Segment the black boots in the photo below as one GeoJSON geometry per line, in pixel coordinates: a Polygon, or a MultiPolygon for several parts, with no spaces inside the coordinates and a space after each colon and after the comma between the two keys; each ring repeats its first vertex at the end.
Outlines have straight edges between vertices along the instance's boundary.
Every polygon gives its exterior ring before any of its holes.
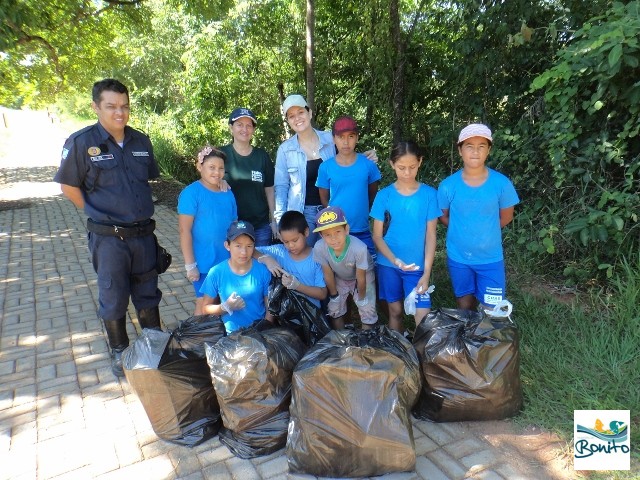
{"type": "MultiPolygon", "coordinates": [[[[126,330],[126,315],[116,320],[104,320],[105,328],[111,353],[111,366],[113,374],[117,377],[125,377],[122,362],[122,353],[129,344],[129,340],[126,330]]],[[[157,306],[152,308],[137,310],[139,324],[141,328],[161,330],[160,322],[159,309],[157,306]]]]}
{"type": "Polygon", "coordinates": [[[138,320],[139,324],[142,329],[146,328],[151,329],[161,330],[160,322],[159,307],[155,307],[146,309],[142,309],[137,311],[138,320]]]}
{"type": "Polygon", "coordinates": [[[111,366],[113,374],[117,377],[124,377],[124,372],[122,362],[122,353],[129,344],[129,340],[126,330],[126,317],[122,317],[115,320],[104,320],[105,329],[107,334],[109,346],[111,350],[111,366]]]}

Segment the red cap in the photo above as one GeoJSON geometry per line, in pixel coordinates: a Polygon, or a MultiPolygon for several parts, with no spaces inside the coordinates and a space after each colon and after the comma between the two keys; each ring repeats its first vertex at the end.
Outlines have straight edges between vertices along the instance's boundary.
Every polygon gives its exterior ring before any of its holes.
{"type": "Polygon", "coordinates": [[[358,127],[356,121],[352,117],[348,116],[342,116],[337,119],[334,123],[332,131],[332,135],[339,135],[345,132],[351,132],[358,133],[358,127]]]}

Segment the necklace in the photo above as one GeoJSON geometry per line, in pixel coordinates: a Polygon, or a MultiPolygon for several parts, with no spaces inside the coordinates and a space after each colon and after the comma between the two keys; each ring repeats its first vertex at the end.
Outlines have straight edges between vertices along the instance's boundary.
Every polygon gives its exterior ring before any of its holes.
{"type": "Polygon", "coordinates": [[[302,147],[309,159],[315,159],[320,158],[319,152],[320,146],[320,141],[318,137],[314,131],[314,138],[312,142],[301,144],[302,147]]]}

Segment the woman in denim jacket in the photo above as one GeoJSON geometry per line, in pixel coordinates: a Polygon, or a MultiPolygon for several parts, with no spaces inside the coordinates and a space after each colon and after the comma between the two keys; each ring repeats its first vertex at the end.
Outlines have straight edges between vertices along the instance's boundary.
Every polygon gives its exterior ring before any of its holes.
{"type": "MultiPolygon", "coordinates": [[[[318,171],[321,162],[336,156],[335,146],[331,132],[322,131],[314,129],[311,124],[312,112],[303,96],[295,94],[287,97],[283,103],[282,108],[283,113],[290,127],[295,133],[292,137],[282,143],[278,149],[276,159],[274,184],[275,190],[275,206],[274,219],[279,223],[280,219],[285,212],[291,210],[302,212],[307,220],[310,234],[307,238],[307,242],[310,246],[314,245],[319,237],[317,233],[312,233],[316,226],[315,219],[317,212],[323,208],[316,183],[318,171]]],[[[377,161],[376,150],[371,150],[364,153],[371,161],[377,161]]]]}

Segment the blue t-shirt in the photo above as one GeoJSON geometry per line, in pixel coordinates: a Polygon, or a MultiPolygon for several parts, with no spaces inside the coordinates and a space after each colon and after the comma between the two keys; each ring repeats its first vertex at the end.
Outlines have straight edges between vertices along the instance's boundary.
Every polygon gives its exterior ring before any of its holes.
{"type": "Polygon", "coordinates": [[[227,260],[213,267],[209,272],[199,292],[214,298],[219,297],[222,302],[228,299],[231,294],[235,292],[244,299],[246,305],[243,309],[234,311],[232,315],[226,314],[222,317],[225,325],[225,329],[229,333],[252,324],[254,321],[265,318],[266,311],[264,297],[268,296],[268,289],[271,278],[269,270],[263,265],[253,260],[251,269],[245,275],[238,275],[232,271],[227,260]]]}
{"type": "Polygon", "coordinates": [[[457,262],[472,265],[488,264],[503,260],[503,254],[500,221],[500,210],[513,206],[520,202],[512,182],[504,175],[488,168],[488,178],[482,185],[474,187],[467,185],[462,178],[462,169],[443,180],[438,189],[438,202],[440,209],[449,209],[449,225],[447,231],[446,244],[448,257],[457,262]]]}
{"type": "Polygon", "coordinates": [[[208,189],[197,180],[185,188],[179,195],[177,210],[179,214],[192,216],[194,217],[192,229],[193,247],[194,255],[200,272],[206,274],[211,267],[229,258],[229,253],[224,246],[227,230],[230,224],[237,219],[237,209],[235,199],[231,191],[223,192],[214,192],[208,189]]]}
{"type": "Polygon", "coordinates": [[[357,154],[355,162],[349,166],[340,166],[334,156],[321,164],[316,183],[317,187],[329,190],[329,206],[339,206],[344,212],[351,232],[361,232],[369,230],[368,214],[369,208],[369,199],[368,190],[369,184],[381,180],[381,174],[375,163],[369,160],[363,154],[357,154]]]}
{"type": "MultiPolygon", "coordinates": [[[[314,261],[312,251],[310,251],[308,256],[304,259],[300,260],[293,259],[283,244],[271,245],[273,246],[258,247],[257,250],[262,253],[267,254],[275,258],[280,264],[283,269],[290,274],[295,276],[302,284],[315,287],[326,287],[321,266],[314,261]]],[[[311,302],[320,308],[320,300],[306,296],[311,302]]]]}
{"type": "MultiPolygon", "coordinates": [[[[441,217],[442,213],[438,206],[436,189],[421,183],[416,192],[408,196],[399,193],[393,183],[378,192],[372,207],[370,216],[375,220],[384,221],[385,210],[389,212],[391,219],[387,233],[383,238],[393,254],[407,264],[414,263],[424,270],[425,247],[425,240],[428,221],[441,217]]],[[[385,256],[379,254],[377,260],[378,264],[387,266],[396,267],[385,256]]]]}

